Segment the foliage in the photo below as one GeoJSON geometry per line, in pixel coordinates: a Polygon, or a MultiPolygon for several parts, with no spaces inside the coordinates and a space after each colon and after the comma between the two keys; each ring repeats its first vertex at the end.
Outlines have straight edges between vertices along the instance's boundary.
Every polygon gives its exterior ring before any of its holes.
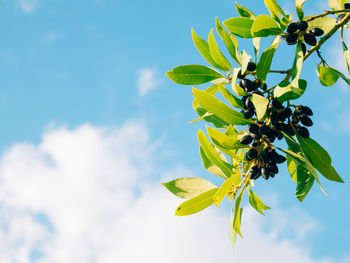
{"type": "Polygon", "coordinates": [[[212,28],[207,41],[198,36],[192,28],[193,42],[202,56],[212,67],[200,65],[187,65],[175,67],[165,75],[175,82],[184,85],[197,85],[212,82],[207,89],[193,88],[193,107],[200,117],[192,122],[203,120],[215,127],[207,126],[208,137],[201,129],[197,135],[204,167],[210,172],[223,179],[222,185],[218,187],[202,178],[181,178],[162,184],[171,192],[181,198],[188,199],[176,209],[176,215],[180,216],[189,215],[203,210],[212,204],[219,205],[226,196],[233,202],[232,213],[230,221],[230,238],[234,243],[237,234],[243,237],[240,229],[243,209],[241,205],[244,193],[248,192],[249,203],[259,214],[269,209],[252,189],[256,180],[261,177],[269,179],[279,172],[276,164],[286,162],[291,178],[296,184],[296,196],[300,202],[304,200],[316,181],[322,191],[319,174],[332,181],[343,182],[333,166],[331,158],[325,149],[310,136],[306,126],[312,126],[312,112],[310,108],[292,103],[303,95],[307,87],[307,81],[300,78],[304,62],[310,55],[317,54],[321,61],[315,68],[322,86],[333,86],[340,78],[350,87],[350,79],[343,73],[329,66],[321,54],[320,49],[323,43],[340,30],[345,66],[350,74],[349,50],[343,40],[343,27],[349,27],[350,12],[344,0],[329,0],[330,10],[320,14],[305,17],[302,7],[306,0],[296,0],[296,10],[299,20],[294,22],[292,16],[285,13],[275,0],[264,0],[269,14],[256,15],[246,7],[234,3],[239,16],[230,18],[221,23],[216,19],[216,31],[231,57],[231,62],[219,48],[212,28]],[[284,40],[289,45],[295,45],[295,55],[290,70],[272,70],[271,66],[277,49],[284,40]],[[255,54],[249,55],[244,49],[240,52],[237,38],[251,38],[255,54]],[[266,81],[268,74],[285,74],[280,82],[268,87],[266,81]],[[272,38],[270,46],[260,53],[260,49],[260,38],[272,38]],[[276,138],[285,140],[285,144],[275,142],[276,138]],[[215,95],[222,94],[226,103],[215,95]],[[243,126],[240,132],[235,126],[243,126]],[[306,50],[306,44],[311,45],[310,49],[306,50]],[[251,62],[254,55],[256,62],[251,62]],[[318,42],[316,38],[323,35],[318,42]],[[339,16],[334,20],[333,15],[339,16]]]}

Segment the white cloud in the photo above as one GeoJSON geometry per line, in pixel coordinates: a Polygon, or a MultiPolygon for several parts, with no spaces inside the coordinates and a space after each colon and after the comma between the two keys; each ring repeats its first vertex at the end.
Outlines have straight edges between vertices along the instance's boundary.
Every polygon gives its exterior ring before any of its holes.
{"type": "Polygon", "coordinates": [[[154,68],[144,68],[140,70],[139,70],[138,74],[137,83],[137,87],[139,94],[139,95],[143,96],[150,92],[152,90],[156,89],[159,84],[159,80],[157,78],[157,70],[154,68]]]}
{"type": "MultiPolygon", "coordinates": [[[[174,216],[174,210],[181,200],[171,195],[159,183],[151,180],[160,171],[152,156],[159,155],[156,144],[150,141],[146,126],[141,122],[135,123],[129,122],[118,128],[102,128],[86,124],[71,130],[64,128],[51,128],[45,132],[41,144],[19,143],[14,145],[5,152],[0,161],[0,263],[18,262],[22,263],[33,262],[33,255],[38,254],[35,263],[68,263],[73,262],[100,263],[121,262],[134,263],[138,262],[169,263],[181,262],[185,263],[196,262],[207,263],[224,261],[245,262],[278,263],[282,262],[319,263],[334,262],[326,259],[318,260],[312,259],[309,248],[303,240],[318,223],[298,208],[283,210],[275,208],[264,218],[251,209],[245,209],[243,217],[243,232],[246,239],[238,241],[237,252],[233,253],[227,236],[228,216],[219,209],[212,208],[193,216],[180,218],[174,216]]],[[[167,168],[170,172],[164,175],[167,179],[184,176],[194,176],[193,172],[180,166],[167,168]]]]}
{"type": "Polygon", "coordinates": [[[38,7],[39,1],[40,0],[19,0],[18,4],[20,9],[25,13],[32,13],[38,7]]]}

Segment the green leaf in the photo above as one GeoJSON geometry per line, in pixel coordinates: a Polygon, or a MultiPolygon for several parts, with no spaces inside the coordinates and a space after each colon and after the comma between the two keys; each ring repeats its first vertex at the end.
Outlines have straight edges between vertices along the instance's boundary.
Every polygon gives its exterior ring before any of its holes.
{"type": "MultiPolygon", "coordinates": [[[[295,161],[289,155],[286,156],[288,169],[292,178],[297,184],[297,188],[295,194],[298,200],[302,202],[311,189],[315,181],[315,177],[307,170],[306,166],[299,162],[295,161]]],[[[294,139],[285,134],[285,138],[287,142],[289,149],[294,152],[301,155],[306,158],[299,145],[294,139]]],[[[312,171],[317,175],[317,172],[313,169],[312,171]]]]}
{"type": "Polygon", "coordinates": [[[214,188],[212,189],[207,191],[191,199],[184,202],[179,206],[177,208],[175,214],[177,216],[184,216],[193,214],[201,211],[213,204],[213,197],[218,189],[219,188],[214,188]]]}
{"type": "Polygon", "coordinates": [[[207,62],[216,68],[220,69],[225,71],[225,67],[222,67],[220,64],[216,63],[212,56],[210,51],[209,44],[203,39],[198,36],[192,28],[191,33],[192,31],[192,38],[195,45],[197,49],[207,62]]]}
{"type": "Polygon", "coordinates": [[[211,189],[216,188],[216,186],[210,182],[204,179],[197,177],[194,177],[190,178],[182,178],[176,179],[166,183],[162,183],[170,192],[177,196],[181,198],[190,199],[203,193],[211,189]]]}
{"type": "Polygon", "coordinates": [[[288,20],[289,19],[286,15],[282,9],[278,4],[276,0],[264,0],[264,2],[270,13],[273,18],[282,25],[284,25],[288,24],[285,20],[281,19],[279,15],[281,14],[282,16],[288,20]]]}
{"type": "Polygon", "coordinates": [[[199,65],[185,65],[183,66],[179,66],[174,68],[170,71],[165,74],[170,78],[170,79],[176,83],[186,85],[194,85],[201,84],[217,79],[222,78],[226,78],[222,74],[212,69],[205,66],[199,65]]]}
{"type": "Polygon", "coordinates": [[[249,201],[252,207],[257,211],[263,215],[264,215],[263,210],[267,210],[271,208],[267,206],[266,206],[256,194],[249,188],[249,201]]]}
{"type": "Polygon", "coordinates": [[[272,35],[278,35],[282,33],[283,31],[280,27],[278,23],[268,15],[259,15],[255,20],[251,29],[251,32],[254,37],[266,37],[272,35]]]}
{"type": "Polygon", "coordinates": [[[289,150],[278,148],[280,150],[289,155],[296,163],[296,164],[304,167],[309,175],[312,175],[317,182],[319,186],[323,193],[327,195],[322,186],[319,179],[317,172],[314,167],[306,158],[301,155],[290,150],[289,150]]]}
{"type": "Polygon", "coordinates": [[[267,108],[269,104],[269,100],[263,96],[257,94],[253,94],[251,97],[251,100],[256,110],[256,114],[258,119],[258,121],[262,121],[264,119],[267,109],[267,108]]]}
{"type": "Polygon", "coordinates": [[[223,41],[232,58],[239,64],[241,64],[240,59],[241,61],[240,57],[238,53],[238,45],[237,40],[235,41],[232,40],[235,39],[234,36],[232,36],[230,37],[229,35],[224,28],[223,28],[218,20],[218,18],[216,18],[216,29],[219,35],[223,41]]]}
{"type": "Polygon", "coordinates": [[[209,35],[209,40],[208,38],[210,52],[212,57],[215,61],[218,64],[227,71],[232,68],[229,62],[219,49],[213,33],[213,29],[211,29],[209,35]]]}
{"type": "Polygon", "coordinates": [[[296,11],[299,18],[299,20],[303,20],[304,16],[304,13],[302,9],[303,4],[307,1],[305,0],[296,0],[296,11]]]}
{"type": "Polygon", "coordinates": [[[349,86],[350,84],[350,79],[349,79],[343,74],[337,70],[332,68],[323,66],[319,64],[318,63],[316,70],[318,76],[322,85],[325,86],[331,86],[335,84],[339,78],[340,76],[349,86]]]}
{"type": "Polygon", "coordinates": [[[221,158],[218,153],[208,139],[203,132],[204,131],[199,130],[197,134],[197,136],[199,143],[208,159],[222,171],[226,177],[227,178],[231,177],[235,170],[235,168],[231,165],[223,160],[221,158]]]}
{"type": "Polygon", "coordinates": [[[275,87],[273,95],[274,97],[275,98],[281,102],[292,100],[294,100],[302,96],[305,91],[307,84],[306,80],[300,79],[299,78],[298,84],[295,88],[294,83],[291,83],[288,81],[281,82],[278,86],[275,87]]]}
{"type": "Polygon", "coordinates": [[[234,68],[232,76],[231,84],[232,86],[232,90],[239,96],[243,96],[247,94],[247,92],[243,90],[240,86],[236,84],[237,80],[238,76],[237,78],[239,71],[242,69],[238,68],[234,68]]]}
{"type": "MultiPolygon", "coordinates": [[[[219,87],[223,84],[216,84],[214,85],[213,85],[209,87],[206,89],[204,90],[208,93],[212,95],[214,95],[219,91],[219,87]]],[[[194,98],[193,103],[193,109],[195,109],[199,106],[196,100],[194,98]]]]}
{"type": "MultiPolygon", "coordinates": [[[[324,16],[326,17],[317,18],[313,20],[308,22],[308,30],[310,30],[317,27],[318,28],[322,29],[324,32],[324,34],[326,34],[335,26],[336,22],[337,21],[333,18],[328,16],[324,16]]],[[[309,18],[307,17],[303,18],[305,19],[309,18]]]]}
{"type": "Polygon", "coordinates": [[[241,220],[243,208],[240,208],[241,202],[243,196],[244,190],[246,188],[243,188],[241,192],[237,198],[235,203],[234,214],[233,227],[234,231],[238,234],[243,238],[242,234],[241,233],[241,220]]]}
{"type": "Polygon", "coordinates": [[[207,126],[207,131],[210,138],[214,144],[218,148],[225,153],[230,156],[235,156],[236,154],[237,149],[244,148],[248,147],[247,146],[240,143],[237,138],[237,135],[233,136],[229,136],[225,134],[214,128],[208,127],[207,126]]]}
{"type": "Polygon", "coordinates": [[[342,39],[343,52],[344,60],[344,61],[349,74],[350,74],[350,56],[348,48],[342,39]]]}
{"type": "MultiPolygon", "coordinates": [[[[210,172],[217,176],[221,177],[221,178],[225,179],[227,178],[224,173],[220,170],[220,168],[216,166],[216,165],[212,163],[206,155],[201,146],[200,148],[200,154],[203,164],[204,168],[208,170],[210,172]]],[[[219,156],[220,158],[222,157],[220,156],[219,156]]]]}
{"type": "Polygon", "coordinates": [[[242,68],[241,70],[243,75],[246,72],[249,61],[250,63],[251,57],[251,56],[247,54],[247,53],[244,49],[241,54],[242,64],[242,68]]]}
{"type": "MultiPolygon", "coordinates": [[[[204,120],[207,122],[212,123],[215,127],[220,128],[226,129],[229,125],[229,124],[218,117],[212,114],[210,116],[206,117],[204,117],[204,120]]],[[[202,117],[208,113],[208,111],[200,107],[197,107],[196,110],[197,114],[202,117]]]]}
{"type": "Polygon", "coordinates": [[[304,57],[302,49],[301,44],[302,43],[298,42],[296,47],[296,51],[294,60],[291,74],[292,82],[296,82],[297,83],[301,73],[304,57]]]}
{"type": "Polygon", "coordinates": [[[257,71],[257,78],[263,81],[265,81],[268,73],[270,69],[272,62],[273,57],[276,50],[280,42],[281,41],[278,42],[273,44],[263,52],[260,58],[260,60],[257,66],[256,73],[257,71]]]}
{"type": "Polygon", "coordinates": [[[234,17],[236,18],[231,18],[227,20],[226,19],[223,23],[228,30],[233,34],[240,37],[245,38],[252,38],[251,29],[254,22],[254,20],[250,18],[240,17],[234,17]]]}
{"type": "Polygon", "coordinates": [[[259,37],[255,37],[257,38],[253,38],[253,42],[255,57],[257,61],[257,59],[259,54],[260,46],[260,42],[261,38],[259,37]]]}
{"type": "Polygon", "coordinates": [[[302,149],[308,156],[310,158],[313,165],[323,176],[330,180],[338,182],[344,182],[331,164],[331,158],[330,156],[324,148],[317,143],[317,142],[310,138],[304,138],[300,136],[297,135],[298,140],[302,148],[302,149]]]}
{"type": "Polygon", "coordinates": [[[252,18],[250,19],[255,19],[256,15],[251,11],[247,8],[241,5],[237,4],[237,2],[235,2],[235,7],[238,13],[241,17],[252,18]]]}
{"type": "Polygon", "coordinates": [[[232,207],[230,215],[229,232],[228,230],[229,236],[229,237],[232,247],[234,248],[237,238],[237,234],[235,230],[234,229],[234,217],[233,213],[234,211],[233,207],[232,207]]]}
{"type": "Polygon", "coordinates": [[[193,94],[195,98],[199,105],[211,113],[218,117],[224,121],[229,124],[236,125],[242,125],[246,124],[255,123],[251,120],[249,120],[245,119],[243,114],[234,110],[228,106],[212,95],[203,91],[193,88],[193,94]]]}
{"type": "Polygon", "coordinates": [[[228,91],[224,86],[225,85],[221,85],[220,87],[220,91],[226,100],[229,101],[232,106],[238,108],[243,108],[243,103],[242,105],[241,99],[238,98],[228,91]]]}
{"type": "Polygon", "coordinates": [[[232,176],[224,181],[224,182],[218,190],[214,196],[213,201],[214,199],[214,203],[217,207],[221,203],[225,196],[226,196],[235,184],[235,186],[239,185],[241,177],[240,173],[237,173],[232,176]]]}

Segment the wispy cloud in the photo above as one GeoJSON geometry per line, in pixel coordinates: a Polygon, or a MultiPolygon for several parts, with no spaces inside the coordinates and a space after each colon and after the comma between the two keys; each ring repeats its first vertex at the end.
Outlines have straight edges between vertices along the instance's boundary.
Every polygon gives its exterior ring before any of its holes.
{"type": "MultiPolygon", "coordinates": [[[[148,176],[156,174],[159,169],[152,156],[156,156],[154,143],[150,141],[146,126],[140,122],[129,122],[118,128],[97,127],[89,124],[83,125],[72,130],[65,128],[52,128],[43,134],[42,141],[39,145],[28,143],[18,143],[9,148],[0,158],[0,261],[5,263],[14,262],[33,262],[34,254],[38,263],[69,263],[73,262],[100,263],[120,262],[187,263],[196,262],[207,263],[225,261],[239,262],[300,263],[327,263],[340,262],[325,259],[313,260],[308,247],[301,241],[317,226],[317,222],[298,208],[285,210],[276,208],[263,217],[251,209],[245,209],[243,217],[243,232],[246,240],[238,242],[237,252],[233,253],[227,236],[228,216],[213,207],[201,213],[188,217],[174,217],[174,210],[181,200],[173,196],[157,182],[152,181],[148,176]],[[286,239],[285,232],[292,233],[286,239]]],[[[181,166],[177,168],[165,169],[172,172],[164,175],[167,179],[183,176],[194,176],[193,172],[181,166]]]]}
{"type": "Polygon", "coordinates": [[[25,13],[32,13],[38,7],[39,1],[40,0],[19,0],[18,4],[20,9],[25,13]]]}
{"type": "Polygon", "coordinates": [[[160,81],[158,80],[157,76],[157,72],[156,68],[144,68],[140,70],[139,69],[137,80],[137,88],[140,96],[144,96],[152,90],[156,89],[158,86],[160,81]]]}

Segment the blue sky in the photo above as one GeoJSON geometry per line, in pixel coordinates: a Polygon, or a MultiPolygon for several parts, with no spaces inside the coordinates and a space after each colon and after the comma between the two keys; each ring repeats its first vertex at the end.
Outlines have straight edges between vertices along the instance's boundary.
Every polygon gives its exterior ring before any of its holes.
{"type": "MultiPolygon", "coordinates": [[[[156,250],[147,242],[157,244],[162,251],[154,262],[176,262],[200,262],[197,254],[202,253],[201,260],[233,258],[245,262],[252,262],[253,258],[243,257],[252,246],[260,246],[261,262],[290,262],[296,262],[349,262],[350,225],[348,156],[350,129],[349,88],[339,80],[335,86],[327,88],[320,85],[315,72],[316,57],[305,62],[303,76],[309,83],[306,93],[299,103],[309,105],[314,111],[312,134],[331,154],[334,165],[346,183],[340,184],[321,180],[329,196],[325,197],[316,186],[301,205],[294,196],[295,186],[284,168],[274,180],[256,182],[256,192],[272,207],[263,218],[247,208],[245,240],[239,240],[236,254],[232,252],[227,237],[229,203],[188,218],[174,218],[173,213],[176,205],[182,201],[171,196],[160,185],[161,181],[190,176],[202,176],[217,183],[221,183],[202,168],[195,135],[198,129],[204,127],[204,123],[188,124],[196,116],[192,108],[191,87],[174,84],[163,75],[174,66],[185,64],[206,64],[192,43],[190,29],[194,28],[201,37],[205,39],[217,16],[222,21],[236,15],[233,1],[185,1],[167,2],[156,0],[149,1],[101,0],[74,1],[54,0],[5,0],[0,3],[0,29],[2,33],[0,55],[0,118],[2,122],[0,137],[1,156],[0,169],[0,262],[109,262],[128,259],[132,262],[146,258],[150,261],[156,250]],[[215,244],[210,251],[201,251],[213,240],[215,244]],[[283,251],[271,257],[272,250],[283,251]],[[174,250],[179,255],[167,258],[174,250]],[[266,243],[257,245],[254,240],[266,243]],[[165,224],[160,218],[169,220],[165,224]],[[180,234],[189,233],[186,238],[180,234]]],[[[324,46],[323,53],[329,63],[344,70],[339,35],[324,46]]],[[[282,45],[273,64],[274,69],[286,69],[292,62],[295,47],[282,45]]],[[[327,1],[308,1],[305,5],[306,14],[318,13],[327,8],[327,1]]],[[[267,13],[262,1],[239,1],[258,14],[267,13]]],[[[294,14],[291,1],[280,1],[281,5],[294,14]]],[[[251,42],[243,41],[240,47],[252,52],[251,42]]]]}

